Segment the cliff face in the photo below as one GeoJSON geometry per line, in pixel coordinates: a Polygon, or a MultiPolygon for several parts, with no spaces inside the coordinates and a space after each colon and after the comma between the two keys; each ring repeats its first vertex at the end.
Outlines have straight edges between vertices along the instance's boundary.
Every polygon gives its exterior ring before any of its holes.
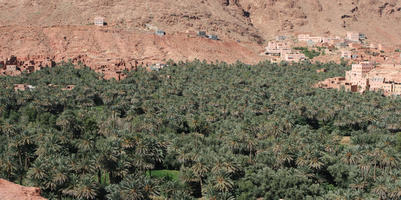
{"type": "Polygon", "coordinates": [[[40,196],[40,189],[38,188],[21,186],[5,180],[4,179],[0,179],[0,199],[5,200],[46,200],[46,199],[40,196]]]}

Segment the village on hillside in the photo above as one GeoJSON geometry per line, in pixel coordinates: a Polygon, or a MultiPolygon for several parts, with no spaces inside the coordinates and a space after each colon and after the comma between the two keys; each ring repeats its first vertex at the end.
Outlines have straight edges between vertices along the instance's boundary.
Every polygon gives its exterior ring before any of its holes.
{"type": "MultiPolygon", "coordinates": [[[[375,91],[381,90],[386,95],[400,95],[401,79],[401,54],[399,49],[369,42],[366,34],[348,31],[344,37],[336,36],[315,36],[303,33],[295,36],[278,36],[273,40],[269,41],[263,54],[267,59],[274,63],[283,61],[290,62],[299,62],[304,60],[319,61],[323,62],[332,61],[336,62],[345,61],[352,64],[352,70],[347,72],[344,77],[338,77],[330,78],[315,85],[315,87],[338,89],[344,88],[346,90],[354,92],[375,91]]],[[[150,71],[157,71],[166,65],[159,63],[149,64],[139,63],[138,61],[108,58],[91,58],[86,55],[79,55],[75,57],[67,59],[73,64],[79,66],[80,64],[88,66],[98,73],[103,74],[103,78],[107,80],[111,79],[120,80],[124,79],[126,75],[125,71],[136,70],[138,66],[144,66],[150,71]]],[[[12,56],[9,58],[0,59],[0,75],[17,76],[24,72],[29,73],[42,69],[44,67],[54,67],[60,60],[53,57],[34,56],[30,56],[19,58],[12,56]]],[[[214,40],[219,40],[218,35],[210,35],[203,31],[198,31],[195,37],[199,37],[214,40]]],[[[95,17],[92,25],[102,27],[107,25],[103,17],[95,17]]],[[[155,35],[162,37],[167,33],[155,27],[147,24],[148,29],[154,31],[155,35]]],[[[14,88],[17,90],[25,90],[28,86],[19,85],[14,88]]],[[[322,69],[317,72],[324,72],[326,69],[322,69]]]]}
{"type": "Polygon", "coordinates": [[[369,61],[377,63],[401,63],[401,56],[400,49],[393,47],[388,47],[381,44],[369,43],[365,34],[356,32],[347,32],[345,37],[335,36],[312,36],[309,34],[299,34],[296,36],[278,36],[273,40],[269,41],[267,46],[265,48],[264,54],[269,58],[271,62],[278,62],[282,61],[293,62],[297,62],[308,59],[319,61],[319,57],[327,57],[326,61],[339,61],[342,59],[352,62],[358,62],[369,61]]]}
{"type": "MultiPolygon", "coordinates": [[[[376,44],[367,42],[367,35],[356,32],[347,32],[345,39],[338,36],[332,37],[312,36],[309,34],[299,34],[296,39],[285,36],[278,36],[275,40],[269,41],[268,45],[265,49],[264,54],[270,57],[271,62],[278,62],[282,61],[293,62],[299,62],[303,60],[310,59],[320,56],[325,56],[329,57],[331,61],[341,60],[352,64],[352,70],[346,72],[344,77],[334,77],[315,84],[314,87],[332,89],[344,89],[347,91],[364,93],[366,91],[382,91],[384,95],[401,95],[401,55],[400,50],[393,47],[386,47],[381,44],[376,44]]],[[[327,71],[325,69],[319,69],[318,73],[327,71]]]]}
{"type": "Polygon", "coordinates": [[[391,64],[383,64],[375,66],[372,62],[362,62],[358,64],[352,64],[352,68],[350,71],[346,71],[345,77],[336,77],[330,78],[316,84],[315,87],[321,88],[334,89],[343,89],[347,91],[364,93],[363,92],[367,91],[382,92],[385,96],[396,95],[401,95],[401,65],[391,64]]]}
{"type": "MultiPolygon", "coordinates": [[[[114,57],[101,57],[103,56],[96,57],[95,56],[82,53],[84,54],[79,54],[69,57],[53,56],[51,57],[47,56],[35,55],[21,56],[17,57],[12,55],[9,57],[0,57],[0,75],[13,76],[17,76],[23,73],[31,73],[46,67],[53,67],[60,62],[70,62],[76,66],[88,66],[97,73],[102,74],[104,79],[108,80],[112,79],[121,80],[126,77],[126,71],[136,70],[140,66],[144,67],[149,71],[157,71],[166,66],[164,63],[157,62],[151,63],[138,60],[114,57]]],[[[216,41],[220,40],[217,35],[209,34],[205,31],[199,31],[196,33],[188,33],[188,37],[196,37],[204,39],[216,41]]],[[[106,30],[108,26],[105,18],[100,16],[96,16],[90,26],[94,26],[101,30],[106,30]]],[[[151,24],[146,24],[146,30],[144,31],[151,33],[160,38],[166,36],[166,32],[151,24]]]]}

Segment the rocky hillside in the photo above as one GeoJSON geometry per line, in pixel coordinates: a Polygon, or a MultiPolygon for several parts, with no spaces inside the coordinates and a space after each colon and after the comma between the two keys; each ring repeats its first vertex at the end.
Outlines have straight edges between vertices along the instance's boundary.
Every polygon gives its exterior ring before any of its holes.
{"type": "Polygon", "coordinates": [[[196,59],[212,61],[218,60],[232,63],[240,60],[246,63],[254,64],[262,60],[265,57],[259,55],[262,48],[254,43],[248,42],[239,42],[228,39],[217,41],[196,36],[196,33],[180,33],[170,34],[163,36],[158,36],[150,32],[138,32],[106,27],[99,28],[94,26],[70,26],[36,27],[7,26],[9,27],[0,27],[0,46],[4,46],[0,51],[0,60],[4,60],[12,54],[20,58],[43,56],[52,58],[55,62],[81,57],[85,58],[84,64],[96,69],[103,65],[108,66],[123,62],[129,66],[134,66],[134,63],[146,65],[165,62],[170,59],[177,61],[182,60],[192,60],[196,59]]]}
{"type": "Polygon", "coordinates": [[[249,12],[252,23],[256,29],[263,33],[265,37],[269,37],[279,33],[288,33],[307,32],[319,34],[325,34],[344,35],[347,30],[357,31],[366,33],[371,40],[376,42],[397,44],[401,43],[401,1],[395,0],[294,0],[279,0],[241,0],[239,4],[249,12]]]}
{"type": "Polygon", "coordinates": [[[129,57],[140,62],[170,59],[181,60],[197,58],[213,61],[217,59],[232,62],[239,59],[247,62],[251,60],[255,62],[263,58],[258,57],[267,41],[277,35],[294,34],[305,32],[316,34],[327,34],[344,36],[346,31],[352,30],[366,33],[371,41],[387,44],[401,44],[401,1],[395,0],[238,0],[176,0],[172,1],[160,0],[52,0],[28,0],[12,1],[0,0],[0,23],[2,33],[0,37],[0,56],[8,56],[14,54],[23,56],[41,54],[48,56],[70,57],[79,54],[87,54],[95,56],[102,50],[101,59],[107,59],[112,56],[129,57]],[[204,39],[196,38],[185,40],[179,37],[153,38],[148,35],[153,33],[157,29],[161,29],[166,31],[168,35],[174,35],[203,30],[219,36],[225,44],[211,42],[204,39]],[[104,16],[108,25],[102,33],[92,28],[94,16],[104,16]]]}
{"type": "Polygon", "coordinates": [[[5,200],[46,200],[46,199],[40,196],[40,190],[39,188],[31,187],[26,187],[18,185],[3,179],[0,179],[0,199],[5,200]]]}
{"type": "Polygon", "coordinates": [[[385,42],[400,42],[401,30],[401,1],[395,0],[273,0],[176,0],[172,1],[156,0],[138,0],[134,1],[126,0],[56,0],[52,1],[42,0],[32,0],[10,1],[1,0],[0,25],[31,25],[40,26],[63,25],[86,25],[92,23],[93,17],[97,15],[105,16],[109,25],[126,29],[143,30],[151,25],[169,32],[184,32],[188,30],[204,30],[235,39],[257,41],[261,42],[277,34],[302,32],[344,34],[346,30],[354,30],[366,33],[373,39],[385,42]]]}

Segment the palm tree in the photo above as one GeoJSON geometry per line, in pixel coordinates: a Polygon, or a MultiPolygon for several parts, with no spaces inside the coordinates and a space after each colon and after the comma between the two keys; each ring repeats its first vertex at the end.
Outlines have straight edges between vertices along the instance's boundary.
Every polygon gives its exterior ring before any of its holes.
{"type": "Polygon", "coordinates": [[[79,177],[75,175],[73,176],[72,177],[72,181],[71,185],[67,188],[62,190],[63,194],[65,194],[73,197],[79,199],[85,199],[89,200],[92,199],[96,199],[98,192],[98,187],[93,177],[89,176],[79,177]]]}
{"type": "Polygon", "coordinates": [[[256,151],[258,143],[257,145],[257,143],[253,138],[247,137],[245,140],[245,145],[246,149],[249,153],[249,159],[251,163],[252,161],[252,155],[254,155],[256,151]]]}
{"type": "Polygon", "coordinates": [[[392,155],[385,154],[385,155],[382,162],[383,167],[384,167],[390,171],[390,169],[393,169],[397,167],[399,162],[398,163],[397,157],[396,157],[392,155]]]}
{"type": "Polygon", "coordinates": [[[126,200],[131,200],[150,199],[150,196],[157,196],[159,192],[159,189],[156,182],[154,182],[147,177],[143,175],[139,175],[131,174],[126,177],[118,184],[114,184],[107,187],[106,186],[106,190],[110,193],[106,197],[111,200],[117,199],[126,200]]]}
{"type": "Polygon", "coordinates": [[[366,160],[365,158],[361,160],[358,166],[361,171],[362,176],[364,180],[366,179],[369,174],[371,167],[371,161],[367,159],[366,160]]]}
{"type": "Polygon", "coordinates": [[[350,184],[350,187],[358,191],[363,191],[367,188],[368,184],[365,180],[364,178],[359,177],[355,178],[353,182],[355,183],[350,184]]]}
{"type": "Polygon", "coordinates": [[[193,170],[194,175],[199,183],[200,185],[201,191],[202,189],[202,184],[207,175],[209,171],[209,167],[206,164],[201,158],[200,160],[196,161],[194,165],[191,168],[192,172],[193,170]]]}
{"type": "Polygon", "coordinates": [[[388,188],[386,186],[382,185],[378,185],[376,186],[372,189],[372,192],[376,194],[379,198],[381,200],[389,199],[387,198],[388,188]]]}
{"type": "Polygon", "coordinates": [[[357,164],[357,163],[360,159],[360,155],[356,154],[349,149],[345,153],[341,159],[344,163],[349,165],[353,165],[357,164]]]}
{"type": "Polygon", "coordinates": [[[214,188],[219,191],[222,192],[230,192],[234,185],[233,181],[229,178],[227,174],[223,173],[219,173],[216,175],[212,176],[212,178],[211,180],[214,184],[214,188]]]}
{"type": "Polygon", "coordinates": [[[376,171],[377,165],[381,165],[384,163],[380,161],[382,161],[384,152],[382,150],[376,149],[372,152],[369,152],[368,155],[372,157],[372,159],[371,163],[373,166],[373,179],[376,180],[376,171]]]}
{"type": "Polygon", "coordinates": [[[8,157],[6,152],[5,151],[2,155],[1,153],[0,166],[0,170],[1,168],[4,174],[4,171],[8,180],[12,180],[11,179],[14,174],[15,176],[17,171],[17,166],[15,162],[14,162],[10,156],[9,154],[8,157]]]}
{"type": "Polygon", "coordinates": [[[393,199],[401,199],[401,188],[399,184],[394,186],[393,187],[390,193],[389,192],[389,197],[393,199]]]}
{"type": "Polygon", "coordinates": [[[321,168],[324,164],[325,163],[321,162],[321,158],[317,157],[314,157],[310,159],[309,162],[308,166],[313,169],[321,169],[321,168]]]}

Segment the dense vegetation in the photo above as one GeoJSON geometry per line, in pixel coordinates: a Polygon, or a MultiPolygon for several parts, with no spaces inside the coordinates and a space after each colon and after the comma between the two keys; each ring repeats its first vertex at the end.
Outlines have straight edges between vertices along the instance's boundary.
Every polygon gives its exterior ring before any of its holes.
{"type": "MultiPolygon", "coordinates": [[[[295,50],[298,50],[306,56],[307,58],[312,59],[315,57],[319,56],[321,53],[322,49],[323,48],[318,48],[318,51],[314,50],[315,49],[310,50],[306,47],[294,47],[295,50]]],[[[323,55],[324,53],[324,52],[322,53],[323,55]]]]}
{"type": "Polygon", "coordinates": [[[98,75],[86,68],[76,69],[65,63],[57,67],[18,77],[0,77],[0,177],[22,184],[40,187],[44,196],[53,199],[191,199],[203,197],[207,199],[359,199],[401,199],[401,170],[400,166],[401,150],[401,98],[385,97],[378,93],[357,94],[340,91],[311,88],[313,84],[328,77],[340,75],[349,67],[345,65],[300,63],[296,64],[282,63],[278,65],[267,62],[252,66],[239,63],[230,66],[224,63],[210,64],[195,62],[173,64],[158,72],[139,71],[130,73],[127,79],[119,82],[100,80],[98,75]],[[17,83],[25,83],[37,86],[33,90],[15,92],[12,85],[17,83]],[[64,91],[59,88],[71,84],[77,85],[72,91],[64,91]],[[328,73],[315,73],[321,67],[327,68],[328,73]]]}

